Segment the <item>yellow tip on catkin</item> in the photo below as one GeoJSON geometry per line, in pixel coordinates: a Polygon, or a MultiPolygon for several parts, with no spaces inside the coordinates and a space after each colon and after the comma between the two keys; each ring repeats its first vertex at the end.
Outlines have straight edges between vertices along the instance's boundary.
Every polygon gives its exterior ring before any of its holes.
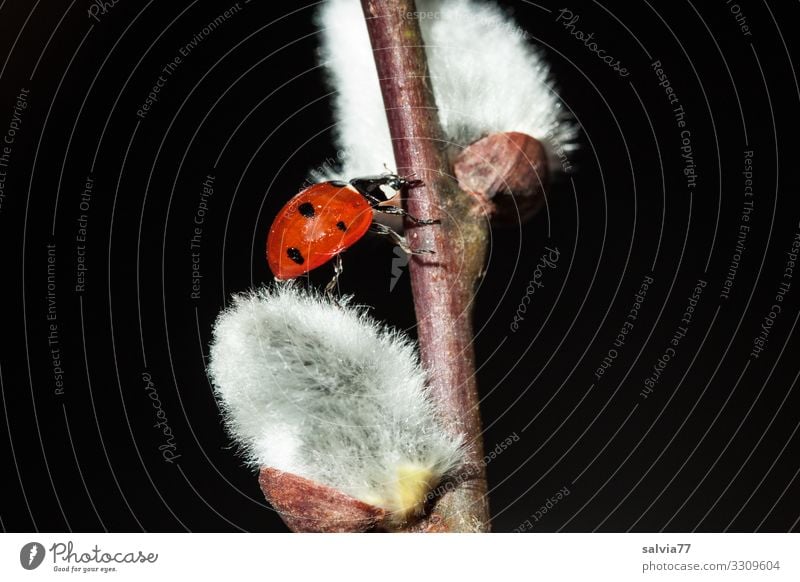
{"type": "Polygon", "coordinates": [[[388,504],[397,517],[403,519],[422,513],[428,492],[437,484],[440,476],[436,474],[428,467],[416,464],[403,464],[396,467],[395,479],[388,504]]]}
{"type": "Polygon", "coordinates": [[[390,523],[394,522],[397,525],[407,522],[411,517],[422,514],[429,494],[441,479],[441,474],[432,470],[430,467],[416,463],[405,463],[397,466],[392,480],[388,482],[382,494],[375,494],[362,497],[362,501],[384,508],[390,513],[390,523]]]}

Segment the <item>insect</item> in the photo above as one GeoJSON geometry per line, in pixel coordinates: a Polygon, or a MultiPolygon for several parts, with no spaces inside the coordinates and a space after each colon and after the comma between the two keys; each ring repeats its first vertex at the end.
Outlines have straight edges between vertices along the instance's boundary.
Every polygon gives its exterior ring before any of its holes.
{"type": "Polygon", "coordinates": [[[385,225],[373,222],[373,210],[388,214],[404,216],[417,225],[439,224],[440,220],[416,219],[400,207],[380,205],[391,200],[398,192],[415,183],[397,175],[389,173],[381,175],[356,178],[349,181],[329,181],[315,184],[301,191],[286,203],[277,215],[268,234],[266,253],[269,266],[277,279],[290,279],[303,275],[335,258],[334,277],[326,287],[326,291],[332,291],[343,269],[341,258],[341,253],[354,244],[368,232],[389,236],[400,247],[409,254],[431,254],[435,251],[424,249],[412,250],[404,237],[385,225]],[[382,188],[386,186],[395,191],[389,196],[382,188]]]}

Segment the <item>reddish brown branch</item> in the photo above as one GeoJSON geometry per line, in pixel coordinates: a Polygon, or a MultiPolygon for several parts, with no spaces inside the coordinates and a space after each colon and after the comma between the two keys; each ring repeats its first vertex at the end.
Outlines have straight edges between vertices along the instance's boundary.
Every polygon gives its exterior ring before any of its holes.
{"type": "Polygon", "coordinates": [[[459,190],[444,153],[444,143],[427,69],[427,62],[413,0],[362,0],[392,138],[398,173],[415,175],[424,184],[408,192],[407,208],[413,216],[442,218],[441,226],[408,226],[406,231],[412,247],[435,249],[436,255],[414,256],[410,268],[422,360],[429,375],[431,392],[440,404],[449,430],[465,435],[469,445],[468,460],[473,477],[461,483],[439,500],[435,509],[449,531],[487,531],[489,526],[481,426],[476,385],[471,312],[475,286],[484,264],[488,237],[486,221],[475,198],[459,190]]]}

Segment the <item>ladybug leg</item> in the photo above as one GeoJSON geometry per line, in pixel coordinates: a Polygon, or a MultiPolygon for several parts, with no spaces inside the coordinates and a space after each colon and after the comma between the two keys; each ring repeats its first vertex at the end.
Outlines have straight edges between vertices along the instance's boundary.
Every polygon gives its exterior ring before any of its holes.
{"type": "Polygon", "coordinates": [[[427,249],[422,249],[412,250],[408,244],[406,239],[392,229],[382,224],[377,223],[373,223],[370,227],[369,231],[376,234],[389,236],[395,244],[397,244],[402,250],[408,254],[435,254],[435,251],[427,249]]]}
{"type": "Polygon", "coordinates": [[[340,254],[336,255],[334,263],[334,276],[329,283],[325,286],[325,292],[330,295],[337,287],[339,277],[343,271],[343,264],[342,259],[340,254]]]}
{"type": "Polygon", "coordinates": [[[400,191],[404,188],[413,186],[421,182],[414,180],[409,180],[405,177],[400,176],[396,174],[389,173],[384,175],[361,177],[350,180],[349,184],[353,186],[358,192],[374,206],[382,202],[386,202],[396,194],[388,195],[381,189],[381,186],[387,186],[396,192],[400,191]]]}
{"type": "Polygon", "coordinates": [[[403,208],[395,206],[374,206],[375,210],[386,214],[403,216],[407,218],[416,225],[432,225],[441,223],[440,219],[420,219],[411,215],[403,208]]]}

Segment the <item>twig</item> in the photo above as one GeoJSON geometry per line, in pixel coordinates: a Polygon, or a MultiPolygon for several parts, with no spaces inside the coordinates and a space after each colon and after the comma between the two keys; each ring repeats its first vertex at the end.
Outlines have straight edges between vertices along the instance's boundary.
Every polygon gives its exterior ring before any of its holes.
{"type": "Polygon", "coordinates": [[[423,184],[408,191],[407,210],[414,216],[442,218],[442,226],[415,226],[407,223],[407,232],[412,248],[435,249],[436,255],[415,255],[409,266],[418,325],[418,336],[423,364],[428,372],[431,393],[440,405],[448,430],[465,435],[469,446],[467,460],[474,476],[441,497],[433,510],[448,531],[486,531],[489,527],[481,425],[476,385],[471,311],[476,283],[484,266],[488,237],[486,221],[475,198],[461,191],[452,177],[444,150],[445,146],[427,71],[427,61],[413,0],[362,0],[388,119],[398,171],[401,175],[413,173],[423,184]]]}

